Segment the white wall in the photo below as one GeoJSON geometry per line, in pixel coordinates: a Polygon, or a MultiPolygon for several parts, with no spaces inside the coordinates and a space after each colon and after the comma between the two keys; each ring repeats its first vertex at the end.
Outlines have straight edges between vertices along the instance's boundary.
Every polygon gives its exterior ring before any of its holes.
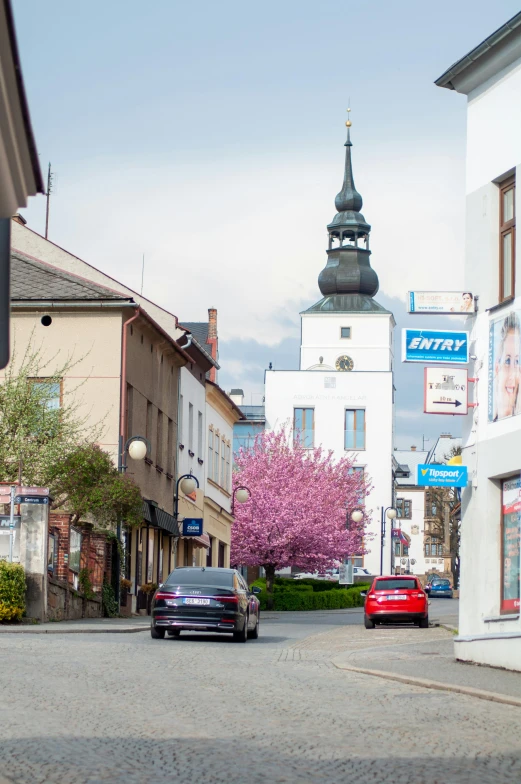
{"type": "Polygon", "coordinates": [[[349,355],[353,360],[357,371],[375,370],[391,370],[393,352],[392,343],[392,327],[391,316],[387,314],[340,314],[336,313],[320,314],[302,314],[302,325],[301,369],[305,370],[318,363],[321,355],[325,364],[335,368],[336,359],[342,355],[349,355]],[[344,339],[340,337],[341,327],[351,327],[351,338],[344,339]]]}
{"type": "MultiPolygon", "coordinates": [[[[292,426],[295,407],[313,407],[315,411],[315,446],[321,445],[328,449],[332,449],[336,458],[346,455],[356,455],[355,465],[365,466],[374,488],[367,500],[367,508],[372,510],[372,523],[369,530],[376,537],[366,545],[371,552],[365,556],[364,565],[373,573],[380,573],[380,508],[390,506],[392,502],[392,373],[385,372],[266,371],[266,430],[275,430],[287,424],[292,426]],[[349,408],[366,408],[366,450],[346,451],[344,447],[344,411],[349,408]],[[333,379],[336,388],[326,387],[326,379],[333,379]]],[[[384,572],[389,572],[391,565],[390,536],[392,527],[388,523],[384,556],[384,572]]]]}
{"type": "Polygon", "coordinates": [[[181,367],[180,372],[180,415],[179,442],[184,448],[178,450],[178,475],[180,476],[190,472],[198,479],[200,488],[204,489],[206,478],[206,463],[207,459],[206,438],[206,397],[204,384],[197,380],[187,367],[181,367]],[[193,440],[192,449],[194,456],[190,456],[189,431],[189,406],[191,402],[193,409],[193,440]],[[199,411],[202,415],[201,451],[198,447],[198,417],[199,411]],[[204,461],[202,465],[198,462],[199,458],[204,461]]]}
{"type": "MultiPolygon", "coordinates": [[[[206,496],[223,508],[227,512],[231,513],[231,473],[233,465],[233,425],[228,424],[222,415],[207,402],[206,405],[206,428],[205,439],[206,453],[205,462],[208,462],[208,437],[210,426],[213,426],[214,433],[219,431],[220,448],[222,448],[222,438],[224,434],[225,441],[230,445],[230,468],[228,474],[228,486],[224,488],[209,480],[210,472],[208,467],[206,474],[206,496]]],[[[221,470],[222,466],[220,457],[219,475],[221,476],[221,470]]]]}
{"type": "MultiPolygon", "coordinates": [[[[417,562],[409,567],[412,574],[422,575],[433,569],[444,571],[444,561],[443,557],[439,559],[430,557],[425,558],[424,549],[424,537],[425,495],[424,490],[401,485],[396,488],[396,498],[402,498],[410,501],[411,518],[396,519],[395,525],[400,528],[410,537],[409,560],[413,559],[417,562]],[[416,525],[418,533],[411,533],[416,525]]],[[[395,565],[402,567],[400,557],[395,556],[395,565]]]]}

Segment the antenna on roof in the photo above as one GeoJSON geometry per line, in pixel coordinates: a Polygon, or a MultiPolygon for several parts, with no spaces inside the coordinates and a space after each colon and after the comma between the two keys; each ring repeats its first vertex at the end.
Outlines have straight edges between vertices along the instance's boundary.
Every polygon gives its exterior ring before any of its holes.
{"type": "Polygon", "coordinates": [[[426,436],[422,435],[422,451],[425,451],[425,442],[431,441],[429,440],[431,439],[424,437],[426,436]]]}
{"type": "Polygon", "coordinates": [[[142,268],[141,287],[140,293],[142,296],[143,292],[144,274],[145,259],[145,255],[143,252],[142,261],[142,268]]]}
{"type": "Polygon", "coordinates": [[[48,237],[49,213],[50,205],[50,195],[52,191],[53,178],[54,174],[51,170],[51,164],[49,161],[48,170],[47,184],[46,205],[46,209],[45,232],[45,239],[49,238],[48,237]]]}

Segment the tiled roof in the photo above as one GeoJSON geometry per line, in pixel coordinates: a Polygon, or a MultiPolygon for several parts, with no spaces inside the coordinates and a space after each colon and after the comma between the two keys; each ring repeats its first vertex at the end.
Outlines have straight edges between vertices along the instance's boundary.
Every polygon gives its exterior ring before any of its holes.
{"type": "Polygon", "coordinates": [[[211,345],[207,343],[208,333],[208,322],[186,322],[182,321],[182,326],[191,332],[198,344],[203,347],[211,354],[211,345]]]}
{"type": "Polygon", "coordinates": [[[419,450],[394,450],[393,455],[399,464],[408,466],[410,473],[410,477],[397,477],[396,481],[398,485],[410,485],[415,486],[417,482],[417,466],[427,462],[428,452],[419,450]]]}
{"type": "Polygon", "coordinates": [[[132,299],[129,297],[107,288],[51,266],[43,262],[28,258],[18,252],[13,252],[11,256],[11,299],[15,301],[61,301],[82,300],[87,301],[108,300],[125,302],[132,299]]]}

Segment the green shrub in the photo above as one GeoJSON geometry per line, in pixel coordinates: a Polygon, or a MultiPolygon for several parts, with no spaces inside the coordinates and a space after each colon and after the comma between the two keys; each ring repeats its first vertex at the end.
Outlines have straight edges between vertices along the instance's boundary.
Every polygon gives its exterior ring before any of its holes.
{"type": "Polygon", "coordinates": [[[104,580],[102,591],[102,605],[104,617],[116,617],[118,614],[118,605],[112,585],[104,580]]]}
{"type": "MultiPolygon", "coordinates": [[[[274,603],[273,610],[278,611],[301,611],[335,609],[342,609],[363,606],[364,600],[360,595],[361,591],[366,590],[370,586],[362,584],[346,588],[333,582],[308,579],[296,581],[288,578],[276,578],[274,585],[274,603]]],[[[266,610],[267,604],[266,579],[260,578],[252,584],[262,589],[261,593],[257,595],[260,601],[261,610],[266,610]]]]}
{"type": "Polygon", "coordinates": [[[20,621],[25,611],[25,603],[26,583],[24,569],[20,564],[0,561],[0,621],[20,621]]]}

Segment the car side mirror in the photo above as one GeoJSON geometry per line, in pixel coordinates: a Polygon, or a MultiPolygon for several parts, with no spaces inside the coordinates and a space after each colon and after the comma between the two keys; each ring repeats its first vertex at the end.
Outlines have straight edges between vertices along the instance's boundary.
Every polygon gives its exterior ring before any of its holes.
{"type": "Polygon", "coordinates": [[[361,591],[360,594],[360,596],[365,598],[367,595],[367,591],[361,591]]]}
{"type": "Polygon", "coordinates": [[[252,590],[251,588],[253,594],[257,595],[261,593],[261,588],[257,586],[252,586],[252,590]]]}

